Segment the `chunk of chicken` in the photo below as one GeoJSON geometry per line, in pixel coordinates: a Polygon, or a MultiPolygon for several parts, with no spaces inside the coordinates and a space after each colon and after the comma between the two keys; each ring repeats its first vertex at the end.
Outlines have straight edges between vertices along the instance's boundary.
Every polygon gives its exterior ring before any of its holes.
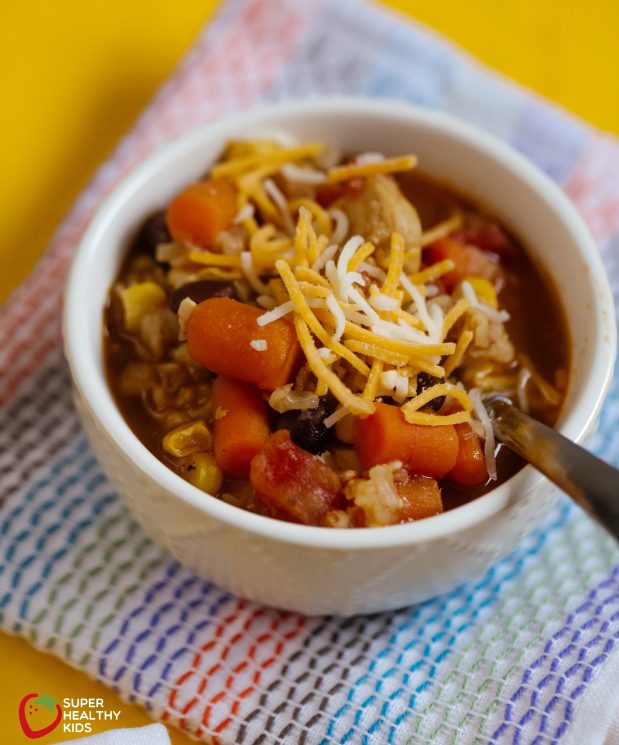
{"type": "Polygon", "coordinates": [[[350,234],[359,234],[371,242],[380,250],[388,250],[392,232],[399,232],[403,237],[408,248],[419,245],[422,231],[420,220],[415,209],[402,193],[396,181],[391,177],[380,174],[367,177],[360,192],[343,198],[338,206],[346,213],[350,222],[350,234]]]}
{"type": "Polygon", "coordinates": [[[515,353],[514,347],[502,322],[488,317],[481,309],[469,309],[468,313],[469,319],[469,326],[475,335],[467,353],[468,357],[475,359],[483,358],[505,364],[509,363],[514,359],[515,353]]]}

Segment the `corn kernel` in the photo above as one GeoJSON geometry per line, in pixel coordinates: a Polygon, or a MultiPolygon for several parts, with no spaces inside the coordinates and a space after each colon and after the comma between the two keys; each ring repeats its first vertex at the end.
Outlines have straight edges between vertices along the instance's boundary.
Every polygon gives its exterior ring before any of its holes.
{"type": "Polygon", "coordinates": [[[186,479],[195,486],[205,492],[212,494],[217,493],[223,482],[223,474],[222,470],[216,463],[212,454],[208,452],[195,452],[186,467],[186,479]]]}
{"type": "Polygon", "coordinates": [[[488,306],[494,309],[498,309],[498,299],[492,283],[480,276],[467,276],[464,281],[466,281],[470,284],[479,300],[488,306]]]}
{"type": "Polygon", "coordinates": [[[337,437],[342,442],[348,444],[354,443],[356,422],[353,415],[348,414],[336,422],[335,427],[337,437]]]}
{"type": "Polygon", "coordinates": [[[139,330],[141,319],[146,315],[151,313],[166,304],[166,294],[163,288],[156,283],[148,281],[132,285],[119,291],[123,307],[125,329],[130,332],[135,332],[139,330]]]}
{"type": "Polygon", "coordinates": [[[203,420],[197,420],[186,424],[182,424],[166,434],[162,441],[163,449],[169,454],[176,458],[182,458],[199,451],[210,450],[212,443],[212,439],[211,434],[206,424],[203,420]]]}

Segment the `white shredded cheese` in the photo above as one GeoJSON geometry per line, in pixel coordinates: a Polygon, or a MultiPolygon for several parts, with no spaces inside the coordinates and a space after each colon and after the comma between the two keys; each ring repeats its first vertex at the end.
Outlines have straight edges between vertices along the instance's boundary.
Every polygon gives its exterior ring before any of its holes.
{"type": "Polygon", "coordinates": [[[337,269],[334,261],[331,259],[326,262],[325,269],[325,275],[327,279],[331,285],[333,291],[336,296],[340,296],[340,292],[339,279],[337,269]]]}
{"type": "Polygon", "coordinates": [[[239,224],[253,217],[255,210],[254,205],[248,201],[242,208],[238,211],[233,220],[234,224],[239,224]]]}
{"type": "Polygon", "coordinates": [[[355,235],[348,240],[342,249],[338,258],[337,265],[337,270],[340,287],[344,281],[344,277],[348,274],[348,264],[358,249],[363,245],[364,241],[363,237],[359,235],[355,235]]]}
{"type": "Polygon", "coordinates": [[[381,373],[380,377],[380,381],[383,386],[391,391],[395,386],[398,378],[398,374],[396,370],[389,370],[381,373]]]}
{"type": "Polygon", "coordinates": [[[382,321],[379,316],[373,308],[372,308],[359,291],[353,288],[348,292],[348,296],[367,316],[370,322],[375,323],[382,321]]]}
{"type": "Polygon", "coordinates": [[[462,290],[463,295],[469,302],[471,306],[483,312],[492,320],[503,323],[510,319],[510,314],[504,310],[497,310],[480,301],[473,287],[468,281],[464,280],[460,285],[462,290]]]}
{"type": "Polygon", "coordinates": [[[293,301],[286,301],[286,302],[261,315],[256,319],[256,323],[260,326],[264,326],[285,316],[294,311],[294,305],[293,301]]]}
{"type": "Polygon", "coordinates": [[[384,282],[386,275],[384,271],[377,266],[368,262],[361,262],[358,267],[360,271],[369,275],[369,276],[382,282],[384,282]]]}
{"type": "Polygon", "coordinates": [[[414,295],[415,289],[414,285],[409,278],[405,273],[406,272],[401,272],[400,277],[400,283],[402,287],[409,295],[414,300],[414,295]]]}
{"type": "Polygon", "coordinates": [[[326,180],[326,173],[315,169],[305,167],[301,167],[289,162],[283,164],[280,170],[283,176],[289,181],[299,183],[314,185],[323,184],[326,180]]]}
{"type": "Polygon", "coordinates": [[[333,336],[333,341],[338,341],[342,338],[344,331],[346,322],[346,318],[343,311],[334,295],[331,292],[326,299],[326,305],[333,316],[336,323],[335,330],[333,336]]]}
{"type": "Polygon", "coordinates": [[[254,350],[262,352],[267,350],[268,344],[267,340],[263,339],[256,339],[250,341],[250,345],[254,350]]]}
{"type": "Polygon", "coordinates": [[[356,284],[363,287],[367,284],[363,276],[358,272],[347,272],[339,286],[340,296],[344,301],[349,301],[352,297],[353,285],[356,284]]]}
{"type": "Polygon", "coordinates": [[[323,423],[326,428],[330,428],[343,418],[350,413],[348,409],[343,406],[339,406],[331,415],[324,419],[323,423]]]}
{"type": "Polygon", "coordinates": [[[253,267],[253,262],[251,254],[248,250],[240,253],[240,256],[242,269],[248,282],[257,293],[262,295],[266,295],[270,294],[270,290],[268,286],[261,281],[253,267]]]}
{"type": "Polygon", "coordinates": [[[179,323],[179,341],[184,341],[187,337],[187,323],[191,314],[196,306],[196,302],[189,297],[185,297],[179,305],[177,312],[179,323]]]}
{"type": "Polygon", "coordinates": [[[263,187],[266,193],[268,194],[279,209],[282,216],[285,228],[290,234],[294,233],[295,227],[291,217],[287,201],[284,195],[272,179],[267,178],[263,182],[263,187]]]}
{"type": "Polygon", "coordinates": [[[474,406],[474,411],[477,418],[483,426],[485,435],[484,452],[488,473],[491,480],[497,480],[497,475],[495,453],[495,438],[491,421],[483,403],[479,389],[473,388],[467,392],[474,406]]]}
{"type": "Polygon", "coordinates": [[[345,238],[349,229],[349,221],[347,215],[340,208],[332,208],[328,212],[335,221],[335,227],[330,239],[334,244],[340,244],[345,238]]]}
{"type": "Polygon", "coordinates": [[[408,291],[410,290],[413,301],[415,305],[417,315],[424,325],[425,326],[429,336],[434,339],[438,336],[439,330],[438,326],[430,316],[426,304],[425,299],[419,290],[419,289],[409,282],[410,288],[404,288],[408,291]]]}
{"type": "Polygon", "coordinates": [[[327,347],[322,347],[317,350],[318,355],[323,359],[328,357],[332,354],[331,350],[327,347]]]}
{"type": "Polygon", "coordinates": [[[324,267],[329,260],[333,259],[339,248],[337,244],[333,243],[326,246],[325,248],[311,266],[312,271],[320,272],[324,267]]]}
{"type": "Polygon", "coordinates": [[[468,281],[465,280],[460,283],[460,287],[463,295],[468,301],[472,307],[478,308],[480,304],[476,294],[472,286],[468,281]]]}
{"type": "Polygon", "coordinates": [[[379,292],[371,295],[369,299],[369,304],[375,309],[381,311],[394,311],[398,309],[399,305],[397,299],[388,296],[383,293],[379,292]]]}
{"type": "Polygon", "coordinates": [[[377,152],[365,152],[358,155],[355,159],[355,165],[363,165],[381,162],[385,160],[384,154],[377,152]]]}

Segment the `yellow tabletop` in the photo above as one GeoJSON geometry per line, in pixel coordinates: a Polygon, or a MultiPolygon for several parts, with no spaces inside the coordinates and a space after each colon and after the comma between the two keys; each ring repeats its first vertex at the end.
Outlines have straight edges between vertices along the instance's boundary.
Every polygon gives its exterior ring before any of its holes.
{"type": "MultiPolygon", "coordinates": [[[[99,163],[105,159],[218,5],[217,0],[186,0],[181,4],[156,0],[93,0],[87,3],[76,0],[37,1],[4,3],[0,16],[0,89],[2,93],[3,151],[0,184],[0,302],[27,276],[58,224],[99,163]]],[[[384,0],[384,4],[404,12],[442,33],[491,66],[604,129],[619,134],[619,47],[616,43],[616,30],[619,25],[619,4],[614,0],[584,3],[579,0],[521,0],[517,3],[498,3],[493,0],[446,0],[431,3],[426,0],[384,0]]],[[[0,740],[5,745],[26,743],[17,723],[17,704],[22,695],[41,686],[50,691],[61,691],[63,696],[104,698],[106,708],[122,711],[117,726],[140,726],[151,722],[141,707],[124,705],[112,692],[56,659],[35,650],[21,640],[0,633],[0,740]]],[[[41,739],[41,743],[72,739],[80,735],[62,735],[57,733],[41,739]]],[[[175,745],[193,742],[179,733],[170,732],[175,745]]]]}

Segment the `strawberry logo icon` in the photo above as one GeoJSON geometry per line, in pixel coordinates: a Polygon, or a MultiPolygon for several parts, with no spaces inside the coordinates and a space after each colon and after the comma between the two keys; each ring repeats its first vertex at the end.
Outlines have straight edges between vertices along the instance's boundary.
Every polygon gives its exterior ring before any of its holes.
{"type": "Polygon", "coordinates": [[[36,739],[45,736],[54,730],[62,720],[63,714],[61,706],[57,703],[57,699],[47,694],[30,693],[23,697],[19,705],[19,721],[24,734],[31,739],[36,739]],[[50,713],[54,718],[50,722],[50,713]]]}

